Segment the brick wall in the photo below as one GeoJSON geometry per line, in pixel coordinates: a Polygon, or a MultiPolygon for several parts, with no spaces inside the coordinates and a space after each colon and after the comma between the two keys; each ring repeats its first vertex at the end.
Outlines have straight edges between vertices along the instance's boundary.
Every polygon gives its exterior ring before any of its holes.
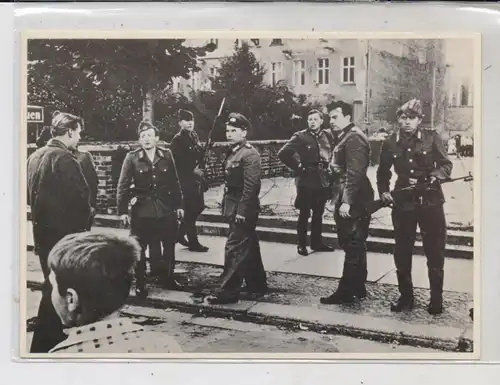
{"type": "MultiPolygon", "coordinates": [[[[133,142],[121,142],[119,143],[81,143],[80,149],[91,153],[94,159],[98,176],[99,182],[98,186],[97,207],[98,212],[102,214],[116,214],[116,194],[117,184],[123,160],[127,152],[137,147],[137,143],[133,142]]],[[[280,176],[291,177],[292,173],[279,159],[277,155],[278,151],[286,142],[285,140],[271,140],[267,141],[249,141],[261,154],[263,178],[271,178],[280,176]]],[[[207,173],[212,187],[223,183],[224,175],[222,167],[222,163],[225,156],[225,151],[229,148],[229,143],[225,142],[215,143],[209,154],[209,161],[207,165],[207,173]]],[[[372,141],[372,164],[377,164],[380,148],[380,143],[372,141]]],[[[33,145],[28,145],[28,156],[37,148],[33,145]]],[[[162,144],[168,147],[168,142],[162,144]]]]}

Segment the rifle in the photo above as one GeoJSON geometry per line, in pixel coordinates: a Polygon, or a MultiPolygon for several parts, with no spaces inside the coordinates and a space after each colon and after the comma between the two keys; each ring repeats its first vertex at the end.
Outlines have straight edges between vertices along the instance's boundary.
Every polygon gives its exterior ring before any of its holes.
{"type": "MultiPolygon", "coordinates": [[[[225,98],[223,98],[217,115],[214,119],[212,127],[209,133],[207,142],[203,150],[203,153],[199,167],[201,170],[205,171],[206,166],[208,162],[208,154],[214,143],[213,138],[214,131],[219,118],[220,118],[225,102],[225,98]]],[[[205,193],[208,189],[208,183],[206,182],[206,178],[203,178],[202,184],[202,188],[205,193]]]]}
{"type": "MultiPolygon", "coordinates": [[[[423,191],[427,190],[432,189],[432,185],[430,182],[426,182],[409,186],[404,188],[399,189],[390,191],[390,193],[393,197],[401,193],[412,191],[423,191]]],[[[369,203],[366,208],[371,215],[384,207],[393,207],[393,204],[387,204],[382,201],[382,199],[378,199],[369,203]]],[[[446,183],[450,183],[462,180],[465,182],[473,181],[473,176],[469,171],[469,175],[460,177],[447,179],[442,181],[437,180],[435,183],[439,183],[440,185],[446,183]]]]}

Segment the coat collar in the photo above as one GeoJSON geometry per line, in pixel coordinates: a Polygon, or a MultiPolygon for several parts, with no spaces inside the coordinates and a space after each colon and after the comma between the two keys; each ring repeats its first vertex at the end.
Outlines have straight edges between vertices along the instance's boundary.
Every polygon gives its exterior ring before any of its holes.
{"type": "MultiPolygon", "coordinates": [[[[156,146],[155,157],[153,164],[156,164],[159,160],[160,158],[164,158],[165,156],[165,152],[157,147],[156,146]]],[[[145,149],[142,148],[139,153],[139,159],[145,159],[149,161],[149,159],[147,156],[145,149]]]]}
{"type": "Polygon", "coordinates": [[[350,122],[345,128],[341,130],[337,138],[339,140],[343,138],[348,132],[352,130],[353,127],[355,127],[354,123],[350,122]]]}
{"type": "Polygon", "coordinates": [[[312,136],[315,138],[319,138],[323,132],[323,128],[320,127],[316,132],[315,132],[308,128],[307,129],[306,131],[312,136]]]}
{"type": "Polygon", "coordinates": [[[59,148],[64,149],[71,152],[67,146],[61,141],[55,138],[53,138],[48,141],[47,146],[55,147],[59,148]]]}
{"type": "MultiPolygon", "coordinates": [[[[415,132],[411,135],[408,137],[410,138],[414,136],[419,140],[423,139],[422,138],[422,133],[420,128],[417,128],[415,132]]],[[[396,142],[400,142],[401,136],[401,129],[398,129],[396,133],[396,142]]]]}

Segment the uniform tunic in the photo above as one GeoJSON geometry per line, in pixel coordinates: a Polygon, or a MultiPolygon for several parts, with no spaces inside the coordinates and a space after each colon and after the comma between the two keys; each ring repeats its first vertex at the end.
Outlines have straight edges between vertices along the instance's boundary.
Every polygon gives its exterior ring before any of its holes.
{"type": "MultiPolygon", "coordinates": [[[[392,212],[392,217],[395,233],[395,248],[394,255],[400,292],[402,296],[411,297],[413,293],[413,286],[411,277],[412,255],[416,234],[417,223],[421,229],[425,253],[427,258],[431,291],[431,296],[441,297],[443,282],[444,255],[446,240],[446,223],[443,206],[445,200],[440,184],[431,188],[412,192],[394,194],[395,206],[392,212]]],[[[444,181],[451,176],[452,164],[447,155],[442,140],[437,132],[429,130],[423,130],[419,128],[411,135],[405,136],[398,131],[386,139],[381,149],[380,162],[377,172],[377,183],[380,196],[389,191],[390,180],[392,175],[391,168],[393,167],[398,177],[395,185],[396,189],[407,187],[412,183],[424,183],[432,176],[444,181]]]]}
{"type": "Polygon", "coordinates": [[[256,231],[256,227],[260,208],[259,195],[261,187],[261,158],[257,150],[247,143],[241,143],[230,150],[224,166],[225,170],[225,190],[222,207],[222,213],[229,225],[229,233],[225,248],[225,266],[221,287],[223,291],[232,295],[238,295],[243,280],[245,280],[248,289],[257,291],[266,286],[266,276],[262,261],[258,237],[256,231]],[[236,223],[235,218],[237,214],[245,218],[244,223],[236,223]]]}

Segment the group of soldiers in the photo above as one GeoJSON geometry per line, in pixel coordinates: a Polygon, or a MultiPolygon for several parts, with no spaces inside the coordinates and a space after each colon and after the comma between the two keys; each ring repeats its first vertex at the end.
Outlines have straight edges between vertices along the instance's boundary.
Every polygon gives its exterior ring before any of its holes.
{"type": "MultiPolygon", "coordinates": [[[[367,261],[366,243],[371,217],[368,205],[374,198],[374,192],[366,172],[370,163],[370,145],[365,133],[352,122],[352,105],[337,100],[327,106],[331,128],[324,128],[324,113],[316,109],[309,111],[307,118],[308,128],[295,133],[279,152],[280,160],[295,172],[297,192],[295,206],[300,212],[297,227],[297,250],[300,255],[308,256],[307,227],[312,212],[310,244],[311,250],[327,252],[334,250],[322,240],[322,220],[327,200],[334,202],[339,245],[345,252],[344,268],[340,284],[334,293],[319,300],[324,304],[350,303],[366,297],[367,261]]],[[[131,235],[137,238],[141,247],[141,258],[135,269],[135,290],[138,297],[146,297],[146,251],[149,247],[150,270],[157,282],[169,290],[183,290],[174,277],[175,243],[181,243],[194,252],[205,252],[209,249],[199,243],[196,230],[196,220],[204,208],[205,177],[202,163],[205,150],[194,129],[194,116],[190,111],[180,110],[178,114],[180,129],[168,148],[159,147],[159,130],[150,122],[141,122],[138,128],[139,149],[128,152],[123,163],[117,189],[117,206],[122,222],[130,224],[131,235]]],[[[444,198],[439,182],[450,177],[452,166],[440,137],[436,132],[419,128],[423,117],[420,101],[413,99],[399,108],[396,115],[401,128],[388,137],[383,144],[377,175],[378,192],[384,203],[393,207],[392,214],[396,246],[394,253],[400,296],[391,306],[392,311],[410,310],[414,304],[411,265],[417,224],[421,227],[425,252],[428,262],[431,293],[428,312],[436,315],[443,311],[442,289],[446,226],[443,208],[444,198]],[[434,188],[393,195],[389,190],[392,167],[398,176],[396,189],[429,182],[434,188]]],[[[95,199],[89,174],[77,149],[83,123],[80,117],[65,113],[57,113],[53,118],[51,129],[52,138],[28,158],[28,203],[31,207],[35,246],[46,281],[31,350],[35,352],[46,351],[59,342],[62,330],[50,301],[50,270],[47,265],[47,257],[54,245],[67,234],[88,231],[95,213],[95,199]]],[[[207,299],[210,304],[237,303],[245,281],[247,292],[261,297],[268,289],[256,228],[260,211],[261,159],[259,152],[246,140],[252,128],[250,121],[243,114],[232,112],[225,122],[226,139],[230,144],[224,162],[225,185],[221,212],[230,226],[224,253],[224,269],[220,279],[220,289],[207,299]]]]}

